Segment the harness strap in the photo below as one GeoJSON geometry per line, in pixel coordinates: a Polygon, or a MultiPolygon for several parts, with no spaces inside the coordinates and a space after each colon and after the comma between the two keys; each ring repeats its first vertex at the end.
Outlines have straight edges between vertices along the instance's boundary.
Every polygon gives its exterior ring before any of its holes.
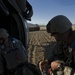
{"type": "Polygon", "coordinates": [[[71,64],[73,60],[72,61],[73,55],[72,57],[73,53],[73,49],[70,53],[66,62],[66,65],[71,66],[71,64]]]}

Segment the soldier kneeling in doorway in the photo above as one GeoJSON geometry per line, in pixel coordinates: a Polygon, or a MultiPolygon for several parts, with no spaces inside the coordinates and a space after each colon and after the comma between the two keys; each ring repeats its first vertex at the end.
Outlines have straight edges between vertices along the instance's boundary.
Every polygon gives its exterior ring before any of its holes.
{"type": "Polygon", "coordinates": [[[10,37],[8,32],[6,32],[8,31],[2,28],[0,28],[0,75],[41,75],[41,73],[37,66],[33,65],[35,64],[28,63],[27,54],[26,50],[21,41],[14,38],[10,37]]]}

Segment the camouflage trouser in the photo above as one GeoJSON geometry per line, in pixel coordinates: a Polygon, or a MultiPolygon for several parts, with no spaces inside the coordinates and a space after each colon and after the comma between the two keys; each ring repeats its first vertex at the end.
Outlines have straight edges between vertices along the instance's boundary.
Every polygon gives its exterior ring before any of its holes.
{"type": "Polygon", "coordinates": [[[75,75],[75,70],[74,70],[71,68],[67,66],[66,66],[63,71],[50,71],[50,75],[75,75]]]}

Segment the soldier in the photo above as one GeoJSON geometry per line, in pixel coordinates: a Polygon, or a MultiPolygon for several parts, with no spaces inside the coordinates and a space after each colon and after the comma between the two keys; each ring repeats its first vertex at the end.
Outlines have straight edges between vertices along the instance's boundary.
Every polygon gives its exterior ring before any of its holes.
{"type": "Polygon", "coordinates": [[[14,38],[10,37],[7,31],[8,30],[6,30],[2,28],[0,30],[0,75],[35,75],[33,74],[37,75],[41,75],[41,72],[40,71],[35,65],[28,63],[27,54],[26,50],[23,45],[21,41],[14,38]]]}
{"type": "Polygon", "coordinates": [[[18,40],[14,38],[10,37],[9,36],[8,32],[6,32],[8,31],[2,28],[0,30],[0,75],[5,75],[3,74],[7,75],[7,71],[9,71],[10,69],[10,71],[19,65],[23,64],[21,65],[23,65],[24,62],[27,62],[27,54],[26,50],[22,44],[21,41],[18,40]]]}
{"type": "Polygon", "coordinates": [[[47,28],[47,32],[52,34],[51,35],[52,37],[53,35],[58,43],[59,48],[57,50],[55,47],[55,49],[52,56],[49,58],[53,58],[51,60],[49,59],[51,61],[51,65],[50,63],[52,73],[50,74],[59,75],[69,75],[74,74],[75,70],[74,72],[75,66],[75,31],[72,30],[72,24],[68,18],[66,16],[62,15],[58,15],[54,17],[48,22],[48,23],[46,27],[47,28]]]}

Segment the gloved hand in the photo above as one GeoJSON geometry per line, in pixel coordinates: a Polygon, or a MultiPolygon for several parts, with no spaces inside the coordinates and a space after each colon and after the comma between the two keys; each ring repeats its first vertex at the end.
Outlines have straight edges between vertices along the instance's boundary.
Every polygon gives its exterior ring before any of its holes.
{"type": "Polygon", "coordinates": [[[51,61],[51,69],[53,70],[57,70],[61,63],[62,62],[57,61],[53,61],[52,63],[51,61]]]}

